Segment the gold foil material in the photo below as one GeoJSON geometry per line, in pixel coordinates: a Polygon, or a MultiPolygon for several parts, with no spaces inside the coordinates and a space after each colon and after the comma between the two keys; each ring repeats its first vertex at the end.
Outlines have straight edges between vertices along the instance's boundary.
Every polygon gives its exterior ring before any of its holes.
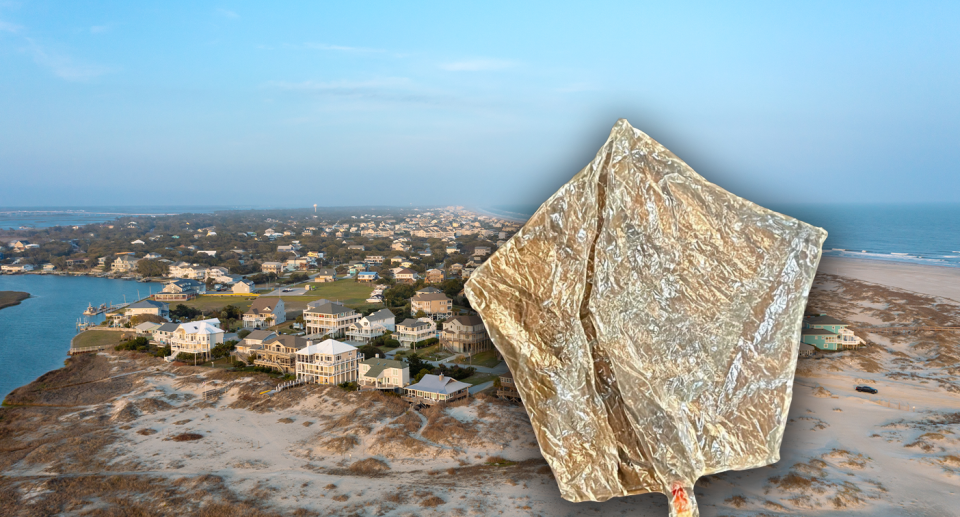
{"type": "Polygon", "coordinates": [[[563,498],[572,501],[601,501],[614,497],[657,491],[668,495],[672,515],[698,515],[692,487],[700,476],[776,463],[790,405],[804,308],[820,257],[826,231],[758,206],[711,184],[659,143],[621,119],[594,160],[541,206],[520,231],[473,274],[464,290],[511,370],[544,456],[553,470],[563,498]]]}

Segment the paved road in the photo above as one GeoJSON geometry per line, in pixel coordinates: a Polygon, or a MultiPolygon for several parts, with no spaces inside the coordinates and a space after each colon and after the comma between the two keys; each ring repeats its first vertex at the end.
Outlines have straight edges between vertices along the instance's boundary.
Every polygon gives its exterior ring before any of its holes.
{"type": "MultiPolygon", "coordinates": [[[[499,375],[509,372],[509,370],[504,361],[501,361],[498,365],[493,368],[474,365],[471,366],[476,369],[477,372],[499,375]]],[[[441,363],[452,367],[455,363],[445,360],[438,361],[424,361],[434,366],[439,366],[441,363]]],[[[389,359],[394,359],[395,354],[399,351],[410,350],[406,348],[398,348],[386,353],[385,357],[389,359]]],[[[465,368],[472,365],[463,364],[459,365],[465,368]]]]}
{"type": "Polygon", "coordinates": [[[490,381],[474,386],[473,386],[468,390],[471,395],[478,393],[483,390],[493,386],[493,381],[490,381]]]}
{"type": "Polygon", "coordinates": [[[302,296],[307,294],[306,288],[286,287],[282,287],[274,290],[268,293],[260,295],[265,297],[278,296],[302,296]],[[289,288],[290,292],[281,292],[281,291],[289,288]]]}

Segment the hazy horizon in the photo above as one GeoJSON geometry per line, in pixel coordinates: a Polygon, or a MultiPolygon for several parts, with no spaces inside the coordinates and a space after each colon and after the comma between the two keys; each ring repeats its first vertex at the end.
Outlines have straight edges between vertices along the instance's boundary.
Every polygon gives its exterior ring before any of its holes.
{"type": "Polygon", "coordinates": [[[762,205],[804,202],[960,202],[960,100],[960,3],[774,5],[757,2],[734,5],[611,3],[559,8],[554,4],[487,3],[478,5],[368,3],[353,5],[262,5],[250,2],[170,4],[163,2],[52,3],[26,1],[0,3],[0,150],[0,206],[161,205],[174,198],[181,205],[279,205],[396,206],[437,204],[478,206],[539,204],[595,157],[617,118],[624,118],[666,146],[710,181],[762,205]]]}

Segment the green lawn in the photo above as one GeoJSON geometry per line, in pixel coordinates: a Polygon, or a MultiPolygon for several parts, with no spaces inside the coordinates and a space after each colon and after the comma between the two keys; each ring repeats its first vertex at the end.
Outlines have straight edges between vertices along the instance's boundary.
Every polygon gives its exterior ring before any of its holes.
{"type": "Polygon", "coordinates": [[[168,303],[171,309],[180,304],[190,307],[194,307],[203,311],[208,311],[214,309],[220,309],[228,305],[231,305],[245,311],[249,308],[255,297],[241,296],[229,296],[201,295],[191,300],[183,302],[176,301],[168,303]]]}
{"type": "MultiPolygon", "coordinates": [[[[105,346],[113,346],[118,344],[123,340],[122,338],[129,334],[122,332],[95,330],[87,330],[77,335],[73,340],[73,348],[78,349],[105,346]]],[[[135,334],[131,330],[130,335],[135,334]]]]}
{"type": "Polygon", "coordinates": [[[316,299],[323,298],[339,302],[339,303],[353,307],[355,305],[368,305],[365,301],[369,296],[373,289],[373,284],[357,282],[353,280],[338,280],[334,282],[316,283],[312,282],[304,284],[311,287],[309,294],[309,299],[316,299]]]}
{"type": "Polygon", "coordinates": [[[498,376],[485,373],[478,373],[461,381],[475,386],[496,379],[498,376]]]}
{"type": "Polygon", "coordinates": [[[500,363],[500,360],[496,350],[487,350],[482,352],[475,354],[466,360],[460,361],[458,364],[474,365],[492,368],[496,366],[500,363]]]}

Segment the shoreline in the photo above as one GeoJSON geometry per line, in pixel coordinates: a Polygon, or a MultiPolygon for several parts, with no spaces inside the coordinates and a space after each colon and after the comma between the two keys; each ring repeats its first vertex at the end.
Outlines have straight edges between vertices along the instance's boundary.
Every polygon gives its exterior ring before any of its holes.
{"type": "Polygon", "coordinates": [[[954,267],[911,263],[872,259],[866,259],[831,256],[823,256],[818,269],[818,273],[836,275],[928,295],[960,301],[960,268],[954,267]]]}
{"type": "Polygon", "coordinates": [[[529,217],[525,218],[519,216],[510,216],[499,214],[480,208],[471,207],[464,210],[466,211],[481,216],[497,218],[521,224],[525,224],[529,219],[529,217]]]}

